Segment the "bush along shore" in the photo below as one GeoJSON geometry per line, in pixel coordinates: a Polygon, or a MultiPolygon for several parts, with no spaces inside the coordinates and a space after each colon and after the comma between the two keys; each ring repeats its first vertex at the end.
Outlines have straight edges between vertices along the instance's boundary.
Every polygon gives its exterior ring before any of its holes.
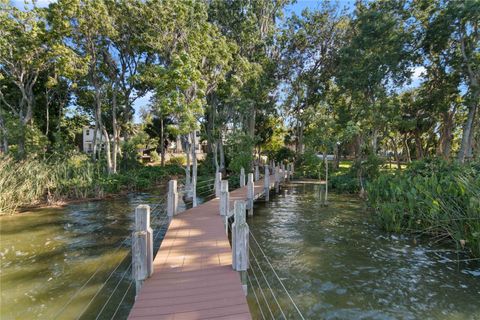
{"type": "Polygon", "coordinates": [[[437,159],[412,163],[406,170],[395,173],[384,173],[370,183],[367,188],[368,194],[368,205],[373,211],[376,221],[388,231],[397,232],[405,232],[428,236],[438,241],[447,240],[453,240],[459,250],[464,249],[471,252],[474,256],[480,256],[480,163],[474,163],[462,165],[455,162],[449,162],[437,159]]]}
{"type": "Polygon", "coordinates": [[[80,199],[99,198],[130,191],[146,190],[166,181],[169,177],[184,174],[183,168],[177,164],[167,165],[163,167],[155,166],[144,166],[137,164],[117,174],[107,174],[104,169],[104,165],[99,161],[94,163],[84,155],[76,155],[65,159],[48,160],[28,159],[17,161],[8,157],[0,158],[0,215],[15,213],[18,209],[41,205],[50,205],[61,202],[80,199]]]}

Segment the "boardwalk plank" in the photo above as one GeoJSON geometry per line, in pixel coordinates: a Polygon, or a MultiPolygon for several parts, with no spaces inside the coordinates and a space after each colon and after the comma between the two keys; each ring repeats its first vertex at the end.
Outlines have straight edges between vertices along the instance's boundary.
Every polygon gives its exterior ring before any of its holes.
{"type": "MultiPolygon", "coordinates": [[[[139,319],[143,320],[154,319],[184,320],[197,319],[231,319],[236,320],[251,319],[247,302],[242,287],[239,274],[231,268],[232,260],[231,248],[225,230],[223,220],[219,213],[219,199],[217,198],[179,214],[174,217],[161,244],[160,248],[154,260],[154,274],[144,284],[129,315],[129,319],[139,319]]],[[[229,206],[232,211],[234,200],[246,200],[247,186],[231,192],[229,206]]],[[[257,199],[263,192],[263,179],[255,183],[254,192],[257,199]]]]}

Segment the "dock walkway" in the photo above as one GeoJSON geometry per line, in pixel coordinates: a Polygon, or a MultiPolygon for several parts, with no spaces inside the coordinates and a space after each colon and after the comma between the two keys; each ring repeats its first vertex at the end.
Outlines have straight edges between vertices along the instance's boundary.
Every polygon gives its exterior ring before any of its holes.
{"type": "MultiPolygon", "coordinates": [[[[130,313],[129,318],[142,320],[153,319],[185,320],[196,319],[251,319],[249,309],[241,283],[239,273],[232,269],[232,251],[225,229],[223,217],[219,213],[219,197],[180,213],[175,216],[171,222],[154,261],[154,274],[145,281],[130,313]]],[[[247,200],[247,186],[230,192],[230,206],[232,210],[234,200],[247,200]]],[[[260,180],[254,183],[255,199],[264,194],[264,181],[260,180]]],[[[270,181],[272,186],[274,179],[272,175],[270,181]]]]}

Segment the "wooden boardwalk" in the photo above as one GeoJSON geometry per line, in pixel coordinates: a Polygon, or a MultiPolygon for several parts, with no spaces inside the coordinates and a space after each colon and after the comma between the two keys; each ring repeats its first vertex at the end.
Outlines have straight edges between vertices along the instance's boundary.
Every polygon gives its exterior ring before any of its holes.
{"type": "MultiPolygon", "coordinates": [[[[230,244],[225,232],[224,219],[219,213],[219,197],[178,214],[172,220],[158,252],[154,260],[154,274],[145,281],[130,313],[129,319],[183,319],[251,319],[249,309],[241,283],[239,273],[232,269],[232,254],[230,244]]],[[[234,200],[247,200],[247,186],[230,192],[230,206],[232,210],[234,200]]],[[[264,181],[260,180],[254,183],[255,199],[264,193],[264,181]]],[[[272,186],[274,179],[272,175],[270,181],[272,186]]]]}

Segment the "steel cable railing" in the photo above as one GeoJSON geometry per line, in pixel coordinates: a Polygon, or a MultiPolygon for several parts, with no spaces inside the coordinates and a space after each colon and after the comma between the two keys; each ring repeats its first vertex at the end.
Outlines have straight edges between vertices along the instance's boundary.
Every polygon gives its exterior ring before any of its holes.
{"type": "Polygon", "coordinates": [[[302,320],[306,320],[305,319],[302,313],[293,299],[291,295],[287,289],[270,261],[266,255],[264,251],[251,231],[250,232],[251,238],[252,238],[257,246],[268,265],[278,281],[286,294],[291,302],[296,311],[296,312],[300,317],[302,320]]]}
{"type": "MultiPolygon", "coordinates": [[[[114,319],[116,315],[127,295],[134,281],[135,280],[131,279],[129,285],[123,295],[122,298],[116,308],[114,313],[113,314],[111,319],[114,319]]],[[[163,221],[161,225],[163,225],[163,226],[169,223],[169,217],[166,215],[165,215],[162,221],[163,221]]],[[[155,235],[153,241],[155,242],[157,238],[161,233],[162,231],[160,228],[155,235]]],[[[132,267],[132,263],[131,261],[128,268],[130,269],[132,267]]],[[[97,317],[98,320],[100,313],[97,317]]],[[[113,295],[114,292],[113,291],[111,295],[113,295]]],[[[122,281],[123,279],[119,280],[122,281]]]]}
{"type": "Polygon", "coordinates": [[[285,320],[287,319],[283,310],[272,288],[266,277],[265,272],[264,274],[263,269],[259,263],[255,254],[251,248],[249,248],[251,255],[253,255],[255,261],[271,293],[282,315],[285,320]]]}
{"type": "Polygon", "coordinates": [[[258,297],[256,293],[256,291],[250,278],[250,276],[247,271],[247,279],[252,289],[251,292],[252,290],[255,299],[257,303],[258,308],[262,316],[262,319],[265,320],[265,316],[263,310],[263,309],[260,304],[258,297]]]}
{"type": "MultiPolygon", "coordinates": [[[[131,269],[132,265],[132,261],[130,263],[126,270],[106,301],[97,315],[96,319],[100,319],[99,318],[105,308],[107,307],[108,303],[115,293],[118,288],[125,278],[126,274],[127,276],[127,271],[131,269]]],[[[154,236],[153,241],[155,243],[156,243],[158,236],[162,233],[162,229],[165,225],[169,223],[169,218],[165,213],[165,215],[162,220],[161,223],[157,224],[158,230],[154,236]]],[[[118,310],[120,306],[123,302],[124,298],[120,301],[119,305],[116,310],[118,310]]],[[[124,261],[130,254],[129,252],[125,258],[124,261]]],[[[130,282],[133,283],[133,279],[131,279],[130,282]]],[[[106,283],[105,281],[104,286],[106,283]]],[[[102,289],[101,287],[100,290],[102,289]]]]}
{"type": "MultiPolygon", "coordinates": [[[[251,262],[249,260],[249,269],[253,275],[258,288],[270,314],[273,320],[274,319],[275,319],[273,312],[268,303],[268,301],[265,294],[263,289],[253,267],[252,266],[251,262]]],[[[247,270],[247,278],[250,283],[252,287],[252,291],[256,300],[257,304],[263,319],[267,319],[265,317],[265,312],[264,314],[263,308],[254,289],[253,282],[250,280],[250,276],[247,270]]],[[[232,234],[232,229],[231,224],[227,221],[229,233],[232,234]]],[[[267,282],[267,280],[264,276],[264,281],[267,282]]]]}
{"type": "MultiPolygon", "coordinates": [[[[86,287],[95,277],[100,271],[103,264],[99,262],[99,264],[92,274],[82,285],[70,298],[54,316],[53,319],[57,319],[75,299],[86,287]]],[[[102,285],[96,292],[93,297],[82,311],[77,319],[81,317],[82,315],[88,308],[104,287],[105,285],[111,278],[115,272],[128,256],[131,252],[127,252],[124,257],[121,258],[120,261],[109,275],[106,280],[102,285]]],[[[131,238],[128,236],[123,240],[122,240],[118,246],[113,249],[113,254],[117,253],[127,242],[131,238]]],[[[154,216],[154,220],[160,213],[160,206],[165,203],[163,198],[153,209],[151,212],[151,214],[156,212],[158,209],[157,216],[154,216]]]]}

